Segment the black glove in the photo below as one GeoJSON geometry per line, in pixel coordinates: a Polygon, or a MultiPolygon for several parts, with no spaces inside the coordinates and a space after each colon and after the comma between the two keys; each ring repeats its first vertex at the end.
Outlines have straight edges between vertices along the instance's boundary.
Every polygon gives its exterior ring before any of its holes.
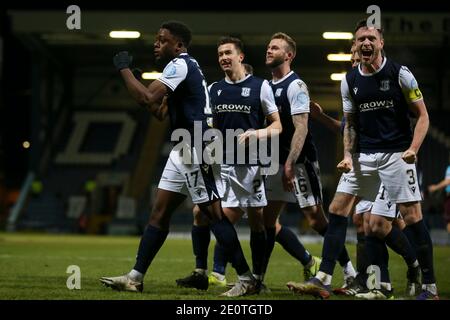
{"type": "Polygon", "coordinates": [[[133,58],[127,51],[123,51],[118,53],[113,57],[113,62],[116,69],[119,71],[126,68],[130,68],[129,67],[133,59],[133,58]]]}

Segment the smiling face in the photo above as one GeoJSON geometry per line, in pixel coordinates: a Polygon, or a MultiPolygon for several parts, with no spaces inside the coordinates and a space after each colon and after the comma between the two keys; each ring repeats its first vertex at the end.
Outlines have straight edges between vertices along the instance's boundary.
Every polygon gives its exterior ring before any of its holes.
{"type": "Polygon", "coordinates": [[[377,29],[372,27],[362,27],[357,30],[355,35],[356,41],[355,40],[356,51],[361,59],[361,63],[366,66],[369,67],[374,64],[377,60],[381,60],[381,52],[383,48],[384,44],[384,40],[382,39],[381,35],[377,29]]]}
{"type": "Polygon", "coordinates": [[[171,60],[178,56],[179,51],[183,44],[175,37],[171,34],[169,30],[165,29],[160,29],[157,34],[154,44],[154,55],[157,61],[164,62],[162,63],[167,63],[171,60]]]}
{"type": "Polygon", "coordinates": [[[265,64],[270,68],[275,68],[279,66],[285,62],[291,60],[293,55],[292,52],[287,51],[288,44],[282,39],[272,39],[267,47],[265,64]]]}
{"type": "Polygon", "coordinates": [[[239,51],[233,43],[226,43],[218,46],[218,61],[221,68],[224,72],[234,72],[238,70],[242,67],[242,62],[244,57],[243,53],[239,51]]]}

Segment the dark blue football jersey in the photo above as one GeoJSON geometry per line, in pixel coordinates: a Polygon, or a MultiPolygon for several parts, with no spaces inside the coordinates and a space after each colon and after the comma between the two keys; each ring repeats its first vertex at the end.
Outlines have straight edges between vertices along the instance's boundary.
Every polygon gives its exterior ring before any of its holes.
{"type": "MultiPolygon", "coordinates": [[[[309,112],[309,104],[310,102],[309,95],[306,84],[299,78],[297,74],[292,71],[283,78],[275,82],[270,81],[270,85],[274,93],[276,105],[277,105],[279,112],[283,129],[280,138],[280,151],[279,160],[280,164],[284,164],[289,154],[292,138],[295,131],[295,127],[292,119],[292,115],[309,112]]],[[[313,141],[311,133],[308,127],[308,132],[300,155],[296,163],[304,162],[307,159],[312,162],[317,161],[317,150],[313,141]]]]}
{"type": "Polygon", "coordinates": [[[196,60],[191,57],[185,52],[169,63],[165,68],[162,75],[158,80],[162,82],[172,91],[169,95],[168,100],[168,110],[172,130],[181,128],[186,129],[193,135],[194,122],[198,121],[201,124],[203,133],[207,128],[207,118],[206,114],[210,108],[207,86],[204,76],[196,60]]]}
{"type": "Polygon", "coordinates": [[[418,84],[411,72],[406,68],[384,57],[383,65],[375,72],[371,74],[363,74],[360,65],[348,72],[341,85],[344,111],[357,114],[355,118],[358,138],[357,152],[371,153],[376,152],[403,152],[411,145],[413,135],[411,125],[408,103],[422,99],[418,84]]]}
{"type": "Polygon", "coordinates": [[[230,130],[235,130],[240,129],[244,132],[251,129],[257,130],[265,127],[265,119],[267,115],[278,111],[274,101],[273,94],[267,81],[251,75],[247,75],[244,79],[236,82],[231,82],[225,79],[212,84],[209,89],[210,96],[215,128],[221,131],[224,141],[224,163],[231,164],[256,164],[257,158],[255,154],[256,159],[246,153],[244,163],[238,163],[237,152],[237,138],[234,138],[231,145],[227,144],[226,136],[230,136],[230,130]],[[234,157],[227,159],[226,155],[233,153],[234,157]]]}

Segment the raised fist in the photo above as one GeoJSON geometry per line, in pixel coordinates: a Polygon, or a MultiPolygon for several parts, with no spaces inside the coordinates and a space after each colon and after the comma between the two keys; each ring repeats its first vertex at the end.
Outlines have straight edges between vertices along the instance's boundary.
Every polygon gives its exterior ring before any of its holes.
{"type": "Polygon", "coordinates": [[[127,51],[123,51],[118,53],[113,57],[113,62],[116,69],[119,71],[123,69],[127,68],[131,65],[133,58],[127,51]]]}

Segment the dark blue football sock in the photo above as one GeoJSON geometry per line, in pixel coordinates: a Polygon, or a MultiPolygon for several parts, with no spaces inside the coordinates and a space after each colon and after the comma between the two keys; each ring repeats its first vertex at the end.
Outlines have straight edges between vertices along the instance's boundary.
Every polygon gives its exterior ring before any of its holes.
{"type": "Polygon", "coordinates": [[[265,261],[263,267],[263,274],[265,274],[267,270],[270,258],[271,255],[275,244],[275,240],[276,228],[274,227],[269,227],[271,228],[266,227],[266,246],[265,261]]]}
{"type": "Polygon", "coordinates": [[[366,273],[367,268],[370,264],[369,262],[368,264],[368,259],[365,246],[366,242],[366,238],[364,232],[361,232],[357,234],[356,259],[357,271],[359,275],[365,275],[366,273]]]}
{"type": "MultiPolygon", "coordinates": [[[[350,260],[350,258],[346,249],[345,244],[343,248],[343,249],[339,255],[337,260],[341,266],[345,266],[350,260]]],[[[328,224],[324,229],[318,232],[320,235],[324,237],[328,228],[328,224]]]]}
{"type": "Polygon", "coordinates": [[[266,259],[266,231],[253,231],[252,229],[250,236],[250,243],[252,258],[253,274],[262,276],[264,271],[264,267],[266,259]]]}
{"type": "Polygon", "coordinates": [[[201,269],[207,270],[208,249],[210,241],[210,230],[209,226],[197,226],[193,225],[191,230],[193,250],[196,260],[196,268],[201,269]]]}
{"type": "Polygon", "coordinates": [[[347,217],[341,216],[331,213],[329,215],[329,222],[328,229],[324,237],[324,242],[322,252],[322,262],[319,270],[329,275],[333,274],[336,262],[336,261],[344,247],[344,242],[345,244],[347,226],[348,222],[347,217]]]}
{"type": "Polygon", "coordinates": [[[213,272],[219,273],[220,274],[225,275],[226,270],[226,266],[228,262],[227,260],[226,251],[218,242],[216,242],[214,250],[213,268],[213,272]]]}
{"type": "Polygon", "coordinates": [[[280,230],[276,236],[276,241],[292,256],[296,259],[304,266],[308,264],[311,260],[311,256],[307,250],[305,249],[303,245],[299,240],[296,234],[290,229],[282,226],[280,230]]]}
{"type": "MultiPolygon", "coordinates": [[[[381,273],[381,266],[383,262],[383,251],[378,238],[377,237],[372,235],[368,235],[367,237],[366,235],[366,251],[368,258],[368,266],[373,265],[377,266],[380,270],[381,273]]],[[[381,282],[381,275],[380,273],[380,278],[376,280],[380,282],[381,282]]]]}
{"type": "Polygon", "coordinates": [[[141,238],[137,254],[136,261],[135,265],[133,269],[138,271],[143,274],[145,274],[153,259],[163,244],[169,232],[168,230],[162,230],[159,228],[149,225],[147,225],[141,238]]]}
{"type": "Polygon", "coordinates": [[[238,275],[242,275],[249,271],[249,267],[246,260],[241,247],[236,231],[234,227],[226,217],[227,216],[223,216],[220,220],[212,223],[210,227],[217,240],[221,246],[225,248],[226,252],[226,256],[228,257],[236,271],[238,275]]]}
{"type": "Polygon", "coordinates": [[[389,268],[388,270],[389,262],[389,253],[386,245],[385,240],[378,239],[380,248],[381,248],[382,257],[380,269],[381,273],[381,282],[386,283],[390,283],[389,268]]]}
{"type": "Polygon", "coordinates": [[[389,275],[387,265],[389,257],[386,246],[384,240],[381,240],[375,236],[371,235],[366,236],[366,252],[368,257],[368,261],[369,265],[373,265],[377,266],[380,270],[380,278],[376,281],[383,282],[389,282],[389,275]]]}
{"type": "Polygon", "coordinates": [[[427,284],[436,283],[434,272],[433,259],[433,247],[431,238],[423,220],[421,220],[413,224],[405,227],[404,231],[407,235],[416,252],[417,257],[422,273],[422,283],[427,284]]]}
{"type": "Polygon", "coordinates": [[[417,259],[416,253],[412,246],[407,237],[398,227],[393,225],[390,233],[386,235],[385,239],[386,243],[393,251],[402,256],[408,266],[412,266],[417,259]]]}

